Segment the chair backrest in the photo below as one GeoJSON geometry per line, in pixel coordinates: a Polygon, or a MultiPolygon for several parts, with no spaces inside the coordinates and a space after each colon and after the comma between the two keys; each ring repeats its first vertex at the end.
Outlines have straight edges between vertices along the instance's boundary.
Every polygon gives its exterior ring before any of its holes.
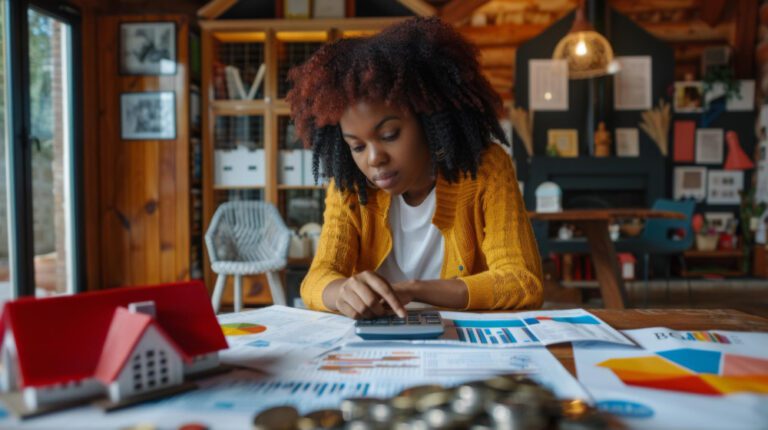
{"type": "Polygon", "coordinates": [[[205,236],[206,245],[212,262],[223,261],[256,261],[274,258],[286,258],[290,241],[290,231],[286,226],[276,208],[271,204],[260,201],[233,201],[221,204],[217,209],[205,236]]]}
{"type": "Polygon", "coordinates": [[[677,212],[685,215],[685,219],[676,220],[672,219],[659,219],[653,218],[646,220],[642,236],[652,253],[677,253],[688,249],[692,246],[694,239],[691,220],[695,209],[696,204],[694,200],[683,200],[679,201],[667,199],[657,199],[651,208],[655,210],[677,212]],[[674,240],[670,237],[671,231],[676,229],[681,229],[686,233],[682,240],[674,240]]]}

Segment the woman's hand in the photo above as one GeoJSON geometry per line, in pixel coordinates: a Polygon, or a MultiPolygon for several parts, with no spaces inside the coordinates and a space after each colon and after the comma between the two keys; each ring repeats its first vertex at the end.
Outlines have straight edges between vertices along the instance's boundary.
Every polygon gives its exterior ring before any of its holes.
{"type": "MultiPolygon", "coordinates": [[[[331,282],[323,292],[323,301],[330,310],[337,310],[346,316],[356,319],[365,318],[373,318],[385,315],[389,312],[385,304],[399,316],[405,318],[406,312],[403,302],[393,287],[383,278],[374,272],[370,271],[365,271],[348,278],[331,282]]],[[[403,295],[402,300],[408,296],[403,295]]]]}

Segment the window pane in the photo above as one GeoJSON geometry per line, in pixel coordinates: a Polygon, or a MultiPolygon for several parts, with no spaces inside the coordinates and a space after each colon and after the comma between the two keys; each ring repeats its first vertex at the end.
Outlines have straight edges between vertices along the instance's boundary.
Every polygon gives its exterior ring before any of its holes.
{"type": "Polygon", "coordinates": [[[72,124],[70,75],[71,63],[70,25],[30,8],[28,14],[29,27],[30,109],[30,128],[32,140],[32,170],[35,286],[37,296],[72,292],[72,229],[71,160],[72,147],[71,128],[72,124]]]}

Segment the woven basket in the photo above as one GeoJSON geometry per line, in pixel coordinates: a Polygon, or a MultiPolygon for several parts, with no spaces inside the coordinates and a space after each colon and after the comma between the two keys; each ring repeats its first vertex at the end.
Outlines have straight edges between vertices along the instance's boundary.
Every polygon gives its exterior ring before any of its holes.
{"type": "Polygon", "coordinates": [[[718,239],[719,235],[715,234],[706,235],[702,234],[696,234],[696,248],[701,251],[714,251],[717,247],[718,239]]]}

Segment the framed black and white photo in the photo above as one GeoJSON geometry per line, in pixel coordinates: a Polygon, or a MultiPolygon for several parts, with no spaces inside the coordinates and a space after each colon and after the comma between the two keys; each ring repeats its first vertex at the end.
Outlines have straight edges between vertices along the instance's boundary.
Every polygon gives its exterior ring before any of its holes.
{"type": "Polygon", "coordinates": [[[164,140],[176,138],[175,94],[169,91],[164,92],[153,92],[125,93],[121,94],[121,138],[125,140],[164,140]]]}
{"type": "Polygon", "coordinates": [[[707,204],[714,204],[736,205],[740,203],[740,193],[743,189],[744,179],[744,171],[709,170],[708,175],[707,204]]]}
{"type": "Polygon", "coordinates": [[[172,75],[176,73],[176,27],[174,22],[134,22],[132,23],[120,23],[120,74],[139,75],[172,75]]]}

